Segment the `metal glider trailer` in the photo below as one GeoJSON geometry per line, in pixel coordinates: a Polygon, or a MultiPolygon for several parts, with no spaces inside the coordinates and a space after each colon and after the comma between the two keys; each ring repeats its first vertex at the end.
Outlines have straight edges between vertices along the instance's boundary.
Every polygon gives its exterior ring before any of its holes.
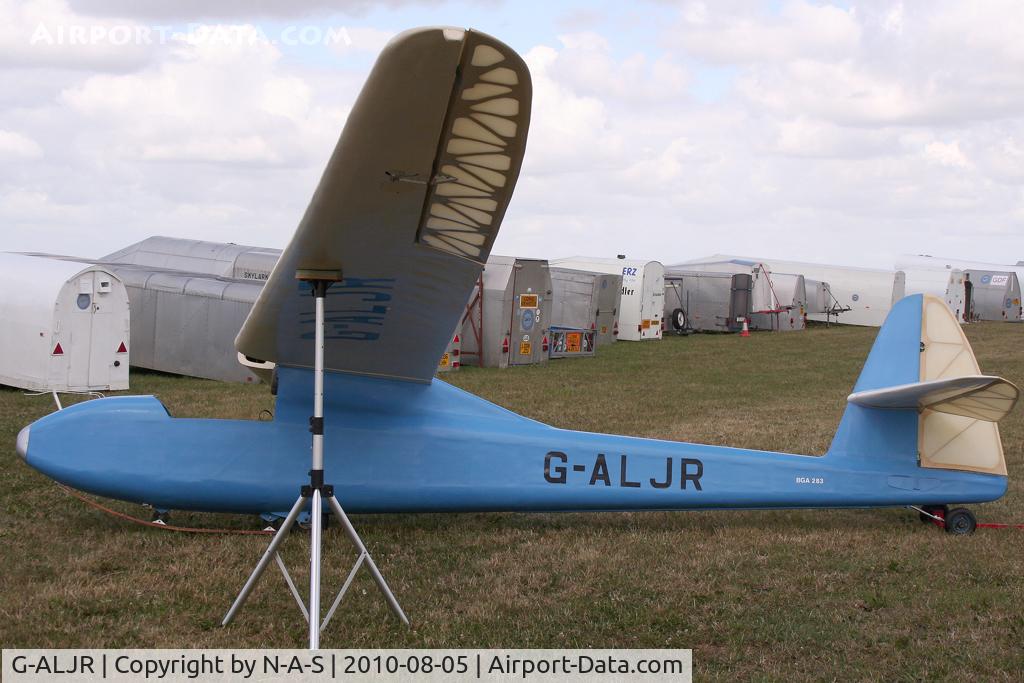
{"type": "Polygon", "coordinates": [[[115,274],[105,267],[66,260],[0,252],[0,277],[6,284],[0,308],[0,384],[34,391],[75,392],[125,390],[129,388],[130,306],[125,286],[115,274]]]}
{"type": "MultiPolygon", "coordinates": [[[[776,318],[782,312],[788,313],[789,309],[784,307],[780,301],[773,284],[771,271],[764,263],[743,259],[727,259],[719,261],[685,263],[668,266],[667,273],[689,273],[702,271],[723,274],[740,274],[750,277],[750,287],[749,308],[745,316],[750,329],[776,330],[780,326],[776,318]]],[[[738,326],[742,328],[743,320],[738,320],[738,326]]]]}
{"type": "Polygon", "coordinates": [[[227,243],[218,243],[160,236],[153,236],[104,257],[101,261],[124,265],[133,265],[162,270],[168,270],[245,280],[264,282],[281,256],[281,250],[227,243]]]}
{"type": "Polygon", "coordinates": [[[713,332],[739,332],[750,315],[752,278],[751,274],[707,271],[690,271],[671,267],[666,270],[665,289],[664,318],[666,331],[681,334],[688,331],[713,332]]]}
{"type": "Polygon", "coordinates": [[[549,270],[552,281],[552,326],[594,330],[596,346],[614,343],[618,333],[618,312],[622,279],[621,275],[552,266],[549,270]]]}
{"type": "Polygon", "coordinates": [[[228,382],[257,383],[261,378],[252,368],[240,362],[234,341],[263,287],[262,280],[239,280],[152,269],[141,266],[110,266],[125,282],[132,305],[132,336],[134,345],[131,360],[132,365],[164,372],[228,382]]]}
{"type": "Polygon", "coordinates": [[[544,260],[491,255],[487,261],[477,287],[483,286],[483,296],[478,298],[476,289],[470,297],[470,308],[463,320],[461,340],[462,354],[476,356],[484,367],[504,367],[542,363],[548,359],[550,343],[549,334],[552,288],[548,262],[544,260]],[[477,326],[477,315],[481,320],[477,326]]]}
{"type": "Polygon", "coordinates": [[[773,272],[801,274],[806,278],[829,283],[831,294],[834,300],[834,309],[842,312],[838,319],[830,312],[807,315],[810,320],[876,327],[880,327],[894,304],[905,296],[905,274],[901,271],[873,269],[792,261],[779,259],[715,255],[694,261],[693,263],[712,263],[733,259],[763,263],[773,272]]]}
{"type": "Polygon", "coordinates": [[[619,340],[634,341],[662,339],[662,319],[664,308],[664,266],[661,262],[618,258],[603,258],[575,256],[552,260],[550,265],[564,268],[589,271],[622,276],[618,309],[619,340]]]}

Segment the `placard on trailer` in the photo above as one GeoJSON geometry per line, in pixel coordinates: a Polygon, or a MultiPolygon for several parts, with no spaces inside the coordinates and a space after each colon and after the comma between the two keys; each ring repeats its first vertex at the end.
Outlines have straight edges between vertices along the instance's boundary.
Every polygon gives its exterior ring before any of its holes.
{"type": "Polygon", "coordinates": [[[128,295],[122,281],[106,267],[62,259],[0,252],[0,277],[6,284],[0,306],[0,383],[28,390],[66,392],[127,390],[129,386],[130,312],[128,295]]]}
{"type": "Polygon", "coordinates": [[[549,330],[550,336],[550,358],[586,357],[595,355],[595,330],[591,329],[556,326],[551,326],[549,330]]]}

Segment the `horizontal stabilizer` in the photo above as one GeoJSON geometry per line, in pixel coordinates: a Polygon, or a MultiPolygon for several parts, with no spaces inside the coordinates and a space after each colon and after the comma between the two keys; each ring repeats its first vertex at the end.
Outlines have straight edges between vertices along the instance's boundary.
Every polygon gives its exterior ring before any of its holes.
{"type": "Polygon", "coordinates": [[[997,422],[1007,415],[1014,407],[1020,395],[1018,388],[1007,380],[994,376],[970,375],[914,383],[856,392],[848,396],[848,402],[867,407],[890,409],[913,409],[922,411],[926,409],[991,422],[997,422]]]}

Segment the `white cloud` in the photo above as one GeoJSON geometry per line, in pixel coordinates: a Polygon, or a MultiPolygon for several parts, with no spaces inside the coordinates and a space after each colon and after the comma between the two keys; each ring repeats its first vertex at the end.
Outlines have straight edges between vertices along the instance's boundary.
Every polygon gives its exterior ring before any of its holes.
{"type": "Polygon", "coordinates": [[[42,150],[36,141],[18,132],[0,129],[0,160],[11,161],[15,160],[36,159],[43,155],[42,150]]]}
{"type": "MultiPolygon", "coordinates": [[[[540,256],[625,253],[673,261],[715,252],[738,252],[885,265],[888,254],[946,251],[989,261],[1008,253],[1024,259],[1024,14],[1015,2],[938,0],[927,4],[867,0],[849,8],[793,1],[755,9],[741,0],[719,0],[658,7],[661,16],[607,8],[598,13],[551,7],[496,35],[522,47],[533,76],[534,104],[526,162],[495,251],[540,256]]],[[[158,47],[126,52],[101,47],[92,54],[12,50],[8,25],[31,29],[35,19],[88,22],[95,12],[130,25],[187,9],[98,0],[67,5],[57,0],[35,0],[24,7],[0,0],[0,99],[0,249],[48,249],[89,255],[105,253],[154,233],[281,247],[298,222],[375,54],[405,21],[400,11],[384,17],[377,25],[348,29],[351,42],[310,48],[299,55],[264,39],[255,15],[240,4],[214,7],[236,22],[201,26],[158,47]],[[213,30],[243,32],[244,40],[211,40],[213,30]]],[[[264,12],[329,12],[314,0],[295,9],[271,2],[257,8],[264,12]]]]}
{"type": "Polygon", "coordinates": [[[946,166],[965,169],[970,167],[971,164],[960,148],[959,141],[955,141],[948,143],[936,141],[926,145],[924,149],[924,155],[930,161],[946,166]]]}

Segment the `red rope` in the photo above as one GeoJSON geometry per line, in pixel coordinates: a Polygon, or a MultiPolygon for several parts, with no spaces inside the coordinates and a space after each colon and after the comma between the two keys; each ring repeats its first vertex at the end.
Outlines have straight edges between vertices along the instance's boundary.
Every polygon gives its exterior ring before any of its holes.
{"type": "Polygon", "coordinates": [[[81,493],[71,488],[58,483],[58,488],[75,497],[96,509],[116,517],[145,526],[168,531],[194,533],[218,534],[255,535],[272,535],[275,531],[265,530],[243,530],[182,527],[147,521],[109,508],[87,497],[81,493]]]}

